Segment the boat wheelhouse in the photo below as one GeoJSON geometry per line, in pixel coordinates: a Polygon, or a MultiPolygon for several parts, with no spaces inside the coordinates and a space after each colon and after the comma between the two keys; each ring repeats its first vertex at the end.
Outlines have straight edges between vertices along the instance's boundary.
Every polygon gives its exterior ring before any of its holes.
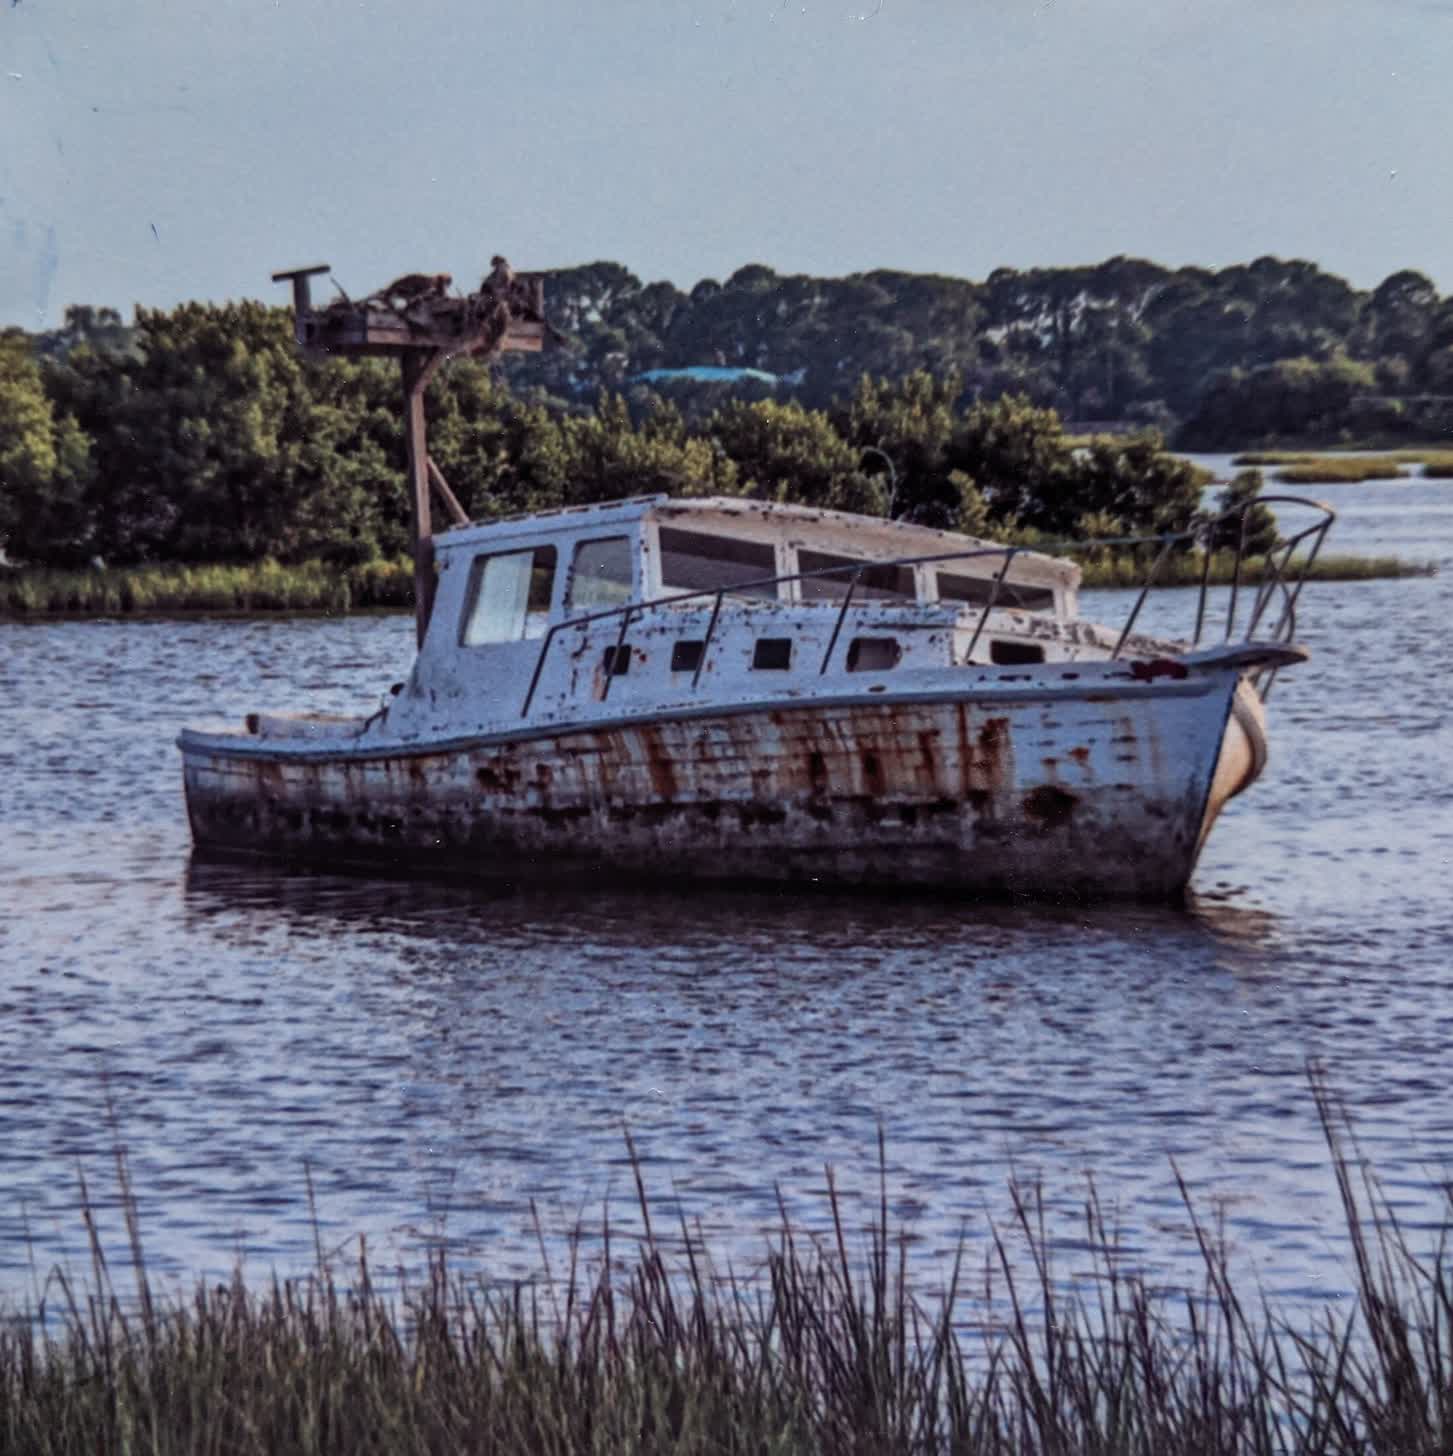
{"type": "MultiPolygon", "coordinates": [[[[1287,570],[1299,543],[1321,544],[1332,513],[1291,541],[1249,596],[1239,637],[1233,590],[1221,642],[1204,647],[1208,593],[1194,593],[1196,626],[1178,643],[1135,634],[1143,591],[1120,631],[1079,618],[1079,568],[1066,559],[907,524],[737,498],[677,499],[655,496],[454,527],[431,538],[437,579],[416,662],[376,711],[353,718],[252,714],[238,729],[181,733],[188,810],[198,846],[323,862],[533,879],[600,875],[920,887],[966,893],[1166,897],[1182,891],[1221,807],[1258,777],[1267,759],[1263,699],[1276,670],[1306,657],[1292,641],[1298,585],[1287,570]]],[[[1162,538],[1160,560],[1186,539],[1162,538]]]]}

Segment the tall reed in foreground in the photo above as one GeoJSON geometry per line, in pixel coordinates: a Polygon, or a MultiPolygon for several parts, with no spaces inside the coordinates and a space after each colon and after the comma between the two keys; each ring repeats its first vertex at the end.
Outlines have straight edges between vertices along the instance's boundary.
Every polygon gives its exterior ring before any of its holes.
{"type": "Polygon", "coordinates": [[[118,1157],[138,1292],[124,1299],[114,1285],[83,1187],[93,1257],[89,1288],[53,1274],[43,1306],[0,1332],[0,1448],[9,1453],[268,1453],[580,1452],[1135,1453],[1151,1456],[1295,1453],[1445,1453],[1453,1448],[1453,1273],[1444,1239],[1428,1256],[1413,1249],[1374,1184],[1348,1155],[1332,1098],[1314,1079],[1349,1238],[1357,1300],[1348,1315],[1299,1329],[1236,1288],[1223,1244],[1179,1185],[1204,1262],[1203,1288],[1168,1297],[1125,1269],[1092,1188],[1076,1242],[1094,1252],[1093,1297],[1057,1279],[1043,1202],[1035,1190],[1013,1189],[1012,1227],[993,1234],[989,1271],[1004,1292],[990,1305],[968,1298],[962,1253],[932,1305],[910,1287],[906,1236],[889,1228],[886,1186],[864,1249],[856,1252],[829,1172],[830,1234],[819,1239],[794,1228],[785,1212],[755,1280],[716,1268],[684,1225],[680,1255],[670,1256],[653,1228],[635,1150],[631,1148],[644,1234],[626,1263],[607,1220],[602,1264],[588,1269],[576,1241],[560,1277],[502,1294],[431,1253],[422,1276],[382,1294],[362,1244],[346,1285],[321,1252],[312,1276],[251,1287],[242,1278],[169,1301],[155,1297],[145,1271],[135,1206],[118,1157]],[[1028,1249],[1029,1287],[1018,1283],[1017,1246],[1028,1249]]]}

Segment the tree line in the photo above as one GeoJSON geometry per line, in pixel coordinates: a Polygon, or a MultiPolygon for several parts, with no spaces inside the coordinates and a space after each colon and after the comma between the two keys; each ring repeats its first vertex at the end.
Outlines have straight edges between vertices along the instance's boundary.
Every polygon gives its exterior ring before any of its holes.
{"type": "MultiPolygon", "coordinates": [[[[461,360],[439,373],[429,392],[430,452],[475,518],[648,492],[757,495],[891,515],[982,534],[1096,537],[1184,528],[1200,508],[1196,472],[1163,452],[1156,430],[1191,448],[1453,431],[1453,307],[1423,275],[1404,270],[1365,294],[1307,262],[1266,259],[1216,272],[1118,258],[1092,268],[993,272],[985,282],[881,271],[834,280],[780,275],[759,264],[684,292],[667,283],[644,284],[618,263],[598,263],[546,274],[549,316],[568,342],[539,356],[508,356],[492,369],[461,360]],[[757,369],[778,380],[640,382],[644,371],[706,363],[757,369]],[[1063,420],[1111,421],[1135,431],[1075,450],[1063,420]]],[[[407,549],[398,372],[387,361],[302,359],[294,348],[289,311],[252,302],[138,311],[128,324],[113,309],[73,306],[59,330],[0,333],[0,547],[11,560],[47,564],[324,559],[357,563],[407,549]]]]}
{"type": "MultiPolygon", "coordinates": [[[[623,386],[645,370],[715,363],[764,371],[780,379],[776,390],[820,409],[852,389],[862,373],[898,379],[917,370],[957,377],[973,401],[1018,393],[1068,420],[1153,426],[1187,448],[1237,448],[1258,444],[1453,433],[1453,304],[1419,271],[1400,270],[1367,292],[1309,262],[1268,257],[1219,270],[1165,267],[1140,259],[1117,257],[1090,267],[997,271],[982,282],[882,270],[841,278],[781,275],[758,263],[740,269],[723,283],[705,279],[686,293],[666,283],[644,284],[619,263],[599,262],[546,275],[552,316],[577,343],[573,352],[510,362],[509,377],[567,399],[623,386]]],[[[680,387],[687,413],[713,407],[711,388],[680,387]]]]}
{"type": "MultiPolygon", "coordinates": [[[[192,303],[167,312],[139,309],[131,326],[110,312],[71,310],[63,348],[12,331],[0,336],[0,542],[11,561],[44,564],[330,560],[350,564],[403,553],[409,541],[398,370],[390,360],[306,360],[294,348],[290,311],[251,303],[212,306],[192,303]]],[[[475,519],[660,491],[676,495],[744,495],[880,514],[978,534],[1105,537],[1184,528],[1200,509],[1200,475],[1150,434],[1103,439],[1077,450],[1056,412],[1019,394],[968,402],[960,376],[917,368],[896,379],[863,374],[846,395],[819,409],[797,399],[721,399],[697,418],[653,392],[600,390],[590,404],[564,405],[541,391],[516,387],[477,361],[458,360],[438,372],[427,394],[430,454],[475,519]]]]}

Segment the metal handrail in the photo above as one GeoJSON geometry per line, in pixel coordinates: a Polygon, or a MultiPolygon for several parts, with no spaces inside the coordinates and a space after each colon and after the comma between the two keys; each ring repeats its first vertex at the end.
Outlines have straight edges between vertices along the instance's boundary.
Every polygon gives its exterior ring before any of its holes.
{"type": "Polygon", "coordinates": [[[698,685],[726,595],[852,573],[818,674],[825,674],[864,572],[870,568],[901,568],[1004,556],[978,620],[966,655],[971,657],[994,609],[1015,557],[1026,552],[1056,558],[1086,551],[1157,544],[1160,548],[1109,658],[1115,660],[1124,647],[1149,593],[1175,546],[1203,543],[1207,553],[1199,585],[1194,646],[1199,645],[1204,627],[1209,587],[1211,546],[1222,524],[1239,517],[1241,526],[1235,561],[1226,640],[1230,640],[1246,543],[1248,513],[1256,506],[1279,504],[1314,508],[1323,518],[1271,546],[1263,560],[1263,574],[1246,631],[1248,641],[1279,588],[1284,598],[1283,610],[1268,640],[1288,642],[1295,626],[1295,606],[1306,576],[1337,513],[1324,503],[1296,496],[1258,496],[1181,532],[1041,544],[1029,547],[1019,544],[994,545],[959,551],[858,561],[852,564],[746,579],[721,587],[681,592],[583,614],[551,624],[544,635],[521,710],[521,718],[529,714],[550,648],[558,634],[572,628],[583,630],[596,622],[619,617],[620,626],[601,698],[608,697],[632,619],[665,607],[712,598],[714,605],[692,678],[693,691],[698,685]],[[1296,550],[1309,538],[1315,538],[1293,586],[1287,584],[1286,575],[1296,550]]]}
{"type": "Polygon", "coordinates": [[[842,606],[837,616],[819,671],[819,675],[825,675],[838,639],[850,604],[862,577],[863,567],[859,566],[855,571],[844,597],[842,606]]]}
{"type": "MultiPolygon", "coordinates": [[[[721,602],[725,596],[759,588],[821,578],[839,577],[848,572],[858,575],[867,568],[914,566],[1019,553],[1027,549],[1018,545],[982,547],[972,550],[878,559],[802,572],[744,579],[719,588],[708,588],[672,594],[583,614],[551,624],[546,631],[520,716],[527,716],[550,647],[556,635],[570,628],[584,628],[596,622],[621,616],[643,615],[647,612],[689,601],[715,598],[711,627],[715,625],[721,602]]],[[[1084,543],[1056,543],[1048,548],[1034,548],[1040,554],[1053,555],[1056,546],[1083,548],[1084,543]]],[[[1118,539],[1094,543],[1098,545],[1130,545],[1145,538],[1118,539]]],[[[703,644],[703,660],[709,642],[709,637],[703,644]]]]}
{"type": "Polygon", "coordinates": [[[1016,553],[1012,548],[1006,553],[1004,565],[996,576],[990,591],[989,599],[980,618],[965,654],[966,661],[970,660],[990,614],[996,602],[1005,577],[1016,553]]]}

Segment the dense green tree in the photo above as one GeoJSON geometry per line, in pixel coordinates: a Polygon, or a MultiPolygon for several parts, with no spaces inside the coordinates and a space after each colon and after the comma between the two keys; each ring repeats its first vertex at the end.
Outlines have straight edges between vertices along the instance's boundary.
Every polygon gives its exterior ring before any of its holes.
{"type": "Polygon", "coordinates": [[[97,503],[110,556],[120,559],[254,560],[269,553],[291,558],[299,553],[297,456],[305,447],[312,422],[311,400],[286,311],[246,302],[215,307],[189,303],[169,313],[138,309],[135,323],[137,359],[119,365],[127,384],[108,435],[98,441],[98,466],[107,487],[97,503]]]}
{"type": "Polygon", "coordinates": [[[1236,474],[1217,495],[1210,518],[1209,544],[1213,550],[1234,550],[1242,546],[1248,555],[1263,556],[1272,548],[1278,538],[1278,526],[1274,515],[1268,506],[1257,501],[1263,489],[1264,483],[1262,471],[1249,469],[1236,474]],[[1242,516],[1222,521],[1220,517],[1241,507],[1248,507],[1242,516]]]}
{"type": "Polygon", "coordinates": [[[1409,374],[1416,374],[1428,351],[1439,303],[1436,287],[1425,275],[1414,270],[1401,270],[1389,276],[1368,297],[1352,341],[1353,350],[1360,358],[1398,361],[1409,374]]]}
{"type": "Polygon", "coordinates": [[[1432,315],[1426,338],[1426,348],[1418,371],[1417,382],[1421,390],[1434,395],[1453,396],[1453,297],[1442,301],[1432,315]]]}
{"type": "Polygon", "coordinates": [[[65,358],[76,348],[83,345],[103,354],[118,355],[130,352],[133,342],[133,331],[122,319],[118,311],[112,308],[86,305],[72,305],[66,308],[62,327],[40,334],[34,339],[34,351],[42,358],[65,358]]]}
{"type": "MultiPolygon", "coordinates": [[[[1301,357],[1325,364],[1343,354],[1378,365],[1381,392],[1431,390],[1448,374],[1447,358],[1436,361],[1429,331],[1439,299],[1420,273],[1396,274],[1368,296],[1304,260],[1265,257],[1218,271],[1187,267],[1173,272],[1145,260],[1117,256],[1093,267],[996,271],[984,282],[882,270],[835,279],[779,274],[761,262],[741,267],[723,283],[704,279],[686,294],[663,282],[646,286],[619,265],[599,263],[550,275],[552,314],[573,340],[568,350],[506,365],[511,381],[544,387],[562,400],[592,400],[602,387],[620,390],[632,376],[650,367],[716,363],[767,370],[782,378],[781,393],[822,409],[849,392],[863,373],[892,380],[924,369],[941,376],[957,373],[974,399],[1018,394],[1076,420],[1116,420],[1168,430],[1199,410],[1202,397],[1217,377],[1301,357]]],[[[701,404],[680,395],[689,417],[699,420],[728,393],[761,393],[760,385],[714,386],[701,404]]]]}
{"type": "Polygon", "coordinates": [[[586,503],[644,494],[700,495],[735,488],[735,478],[729,462],[719,461],[710,441],[679,432],[669,412],[663,412],[656,422],[637,430],[624,399],[610,393],[602,398],[595,412],[587,417],[568,417],[562,421],[562,465],[567,503],[586,503]]]}
{"type": "MultiPolygon", "coordinates": [[[[758,262],[685,291],[604,260],[547,275],[547,310],[567,341],[538,355],[448,365],[428,390],[431,454],[476,518],[646,491],[750,493],[867,510],[974,532],[1094,533],[1166,530],[1189,519],[1195,489],[1147,437],[1072,448],[1061,422],[1065,415],[1170,428],[1185,419],[1177,442],[1189,448],[1434,434],[1453,428],[1453,307],[1423,274],[1403,269],[1365,295],[1306,261],[1265,258],[1217,271],[1118,257],[1092,267],[996,271],[984,283],[883,269],[836,279],[782,274],[758,262]],[[650,390],[635,376],[652,367],[716,363],[763,369],[776,381],[668,382],[650,390]]],[[[193,304],[124,321],[113,309],[73,306],[59,329],[35,337],[9,332],[0,351],[0,532],[9,555],[38,561],[247,560],[265,554],[355,560],[405,550],[409,536],[397,364],[382,360],[326,361],[299,358],[285,309],[193,304]]]]}
{"type": "Polygon", "coordinates": [[[999,336],[995,370],[983,381],[987,393],[1019,392],[1080,418],[1120,418],[1145,395],[1151,381],[1145,355],[1150,335],[1144,321],[1147,310],[1170,276],[1165,269],[1142,260],[1118,257],[1092,268],[1030,270],[1026,274],[1010,269],[997,270],[986,283],[987,323],[999,336]]]}
{"type": "Polygon", "coordinates": [[[1157,382],[1157,392],[1176,415],[1183,416],[1194,409],[1209,379],[1219,371],[1246,364],[1249,354],[1253,306],[1244,299],[1226,297],[1217,291],[1214,275],[1203,270],[1183,269],[1152,302],[1145,318],[1151,335],[1147,350],[1149,372],[1157,382]]]}
{"type": "Polygon", "coordinates": [[[875,473],[884,469],[889,479],[889,515],[916,523],[980,534],[988,529],[987,505],[970,476],[950,454],[959,420],[957,405],[961,386],[957,375],[937,377],[925,370],[918,370],[898,381],[863,376],[850,400],[834,412],[838,430],[863,458],[864,467],[875,473]]]}
{"type": "Polygon", "coordinates": [[[1055,532],[1064,528],[1065,511],[1061,505],[1069,493],[1075,456],[1057,412],[1036,406],[1024,396],[1009,396],[975,404],[965,414],[949,447],[950,466],[972,481],[993,518],[1007,527],[1027,527],[1055,532]]]}
{"type": "MultiPolygon", "coordinates": [[[[410,543],[410,507],[403,481],[402,387],[398,369],[390,360],[308,360],[303,367],[309,407],[289,432],[285,445],[289,492],[298,507],[289,531],[288,555],[353,562],[403,554],[410,543]]],[[[438,446],[431,437],[431,453],[438,446]]]]}
{"type": "Polygon", "coordinates": [[[90,475],[90,441],[72,417],[54,410],[28,336],[16,328],[0,332],[0,552],[16,561],[45,560],[72,563],[93,554],[95,543],[85,498],[90,475]]]}
{"type": "Polygon", "coordinates": [[[715,413],[706,424],[710,439],[735,469],[743,493],[762,499],[780,500],[880,515],[887,507],[887,489],[861,469],[859,454],[839,435],[825,413],[808,410],[794,402],[763,401],[755,403],[731,402],[715,413]]]}
{"type": "Polygon", "coordinates": [[[1194,464],[1167,452],[1159,435],[1149,432],[1133,436],[1101,436],[1076,454],[1069,470],[1053,482],[1059,491],[1047,491],[1029,523],[1063,538],[1089,534],[1085,518],[1094,517],[1101,523],[1113,521],[1125,535],[1145,535],[1188,531],[1198,516],[1204,480],[1194,464]]]}
{"type": "Polygon", "coordinates": [[[552,321],[567,334],[583,335],[590,325],[608,322],[620,300],[632,298],[641,291],[641,281],[621,264],[608,261],[599,261],[573,268],[553,270],[545,274],[545,285],[552,321]]]}
{"type": "Polygon", "coordinates": [[[1342,346],[1357,321],[1359,312],[1359,297],[1344,280],[1324,272],[1311,262],[1262,257],[1247,265],[1228,268],[1217,277],[1219,291],[1244,303],[1251,311],[1248,363],[1306,356],[1323,359],[1342,346]]]}
{"type": "Polygon", "coordinates": [[[1192,418],[1184,425],[1178,440],[1187,448],[1213,448],[1225,442],[1258,443],[1301,437],[1335,440],[1346,426],[1355,399],[1372,394],[1376,387],[1376,373],[1370,366],[1339,355],[1325,361],[1302,358],[1283,360],[1251,370],[1231,369],[1213,378],[1192,418]]]}

